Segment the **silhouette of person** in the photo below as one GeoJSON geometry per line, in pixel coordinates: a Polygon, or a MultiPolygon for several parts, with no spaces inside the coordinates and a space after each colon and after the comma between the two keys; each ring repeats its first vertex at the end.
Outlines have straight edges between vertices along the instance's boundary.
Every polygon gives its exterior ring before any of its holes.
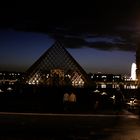
{"type": "Polygon", "coordinates": [[[76,103],[76,95],[72,92],[69,97],[70,110],[70,111],[74,111],[76,106],[75,107],[76,103]]]}
{"type": "Polygon", "coordinates": [[[117,110],[121,110],[123,106],[124,97],[123,96],[121,89],[119,87],[116,89],[115,98],[115,105],[117,110]]]}
{"type": "Polygon", "coordinates": [[[64,110],[65,111],[69,110],[68,109],[69,101],[69,94],[66,92],[63,97],[64,110]]]}

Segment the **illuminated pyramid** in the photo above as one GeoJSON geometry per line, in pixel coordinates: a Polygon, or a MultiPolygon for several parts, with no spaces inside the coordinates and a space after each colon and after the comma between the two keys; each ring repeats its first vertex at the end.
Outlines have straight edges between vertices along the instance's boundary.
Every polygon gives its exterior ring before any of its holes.
{"type": "Polygon", "coordinates": [[[60,42],[56,41],[52,46],[27,70],[26,75],[26,83],[31,84],[42,84],[54,86],[62,86],[71,85],[75,87],[82,87],[88,84],[88,78],[87,74],[82,68],[69,53],[60,42]]]}

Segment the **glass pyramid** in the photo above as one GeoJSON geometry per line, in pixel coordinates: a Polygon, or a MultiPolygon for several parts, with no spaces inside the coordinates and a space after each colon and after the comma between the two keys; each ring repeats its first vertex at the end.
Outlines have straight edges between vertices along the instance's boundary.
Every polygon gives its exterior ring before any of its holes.
{"type": "Polygon", "coordinates": [[[31,84],[44,84],[50,86],[66,86],[70,85],[76,87],[82,87],[88,84],[88,78],[87,74],[82,68],[76,61],[69,53],[60,42],[57,41],[30,67],[27,71],[26,74],[26,83],[31,84]]]}

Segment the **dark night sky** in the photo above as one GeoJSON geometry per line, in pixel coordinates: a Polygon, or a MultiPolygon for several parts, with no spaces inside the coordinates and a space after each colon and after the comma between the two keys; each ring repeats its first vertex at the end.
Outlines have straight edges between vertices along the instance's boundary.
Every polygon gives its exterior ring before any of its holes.
{"type": "Polygon", "coordinates": [[[121,2],[117,1],[109,2],[94,1],[91,6],[91,3],[79,4],[73,3],[65,5],[63,7],[56,4],[51,6],[47,4],[39,10],[39,6],[34,6],[26,8],[20,8],[20,6],[9,8],[2,8],[0,15],[1,22],[0,23],[0,70],[9,70],[24,71],[28,69],[54,42],[55,40],[59,40],[63,42],[67,49],[70,53],[80,64],[87,72],[95,72],[111,73],[130,74],[131,65],[135,60],[135,51],[139,44],[139,40],[140,26],[139,28],[140,20],[140,15],[139,2],[132,0],[134,1],[121,2]]]}

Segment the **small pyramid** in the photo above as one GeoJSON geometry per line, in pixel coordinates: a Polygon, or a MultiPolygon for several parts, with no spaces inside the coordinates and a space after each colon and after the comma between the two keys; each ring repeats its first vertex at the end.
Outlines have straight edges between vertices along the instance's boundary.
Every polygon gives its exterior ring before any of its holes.
{"type": "Polygon", "coordinates": [[[76,61],[69,53],[64,47],[63,44],[57,41],[38,59],[27,71],[26,74],[26,83],[31,84],[42,84],[54,86],[58,86],[62,85],[63,86],[67,85],[71,85],[75,87],[82,87],[88,84],[88,78],[87,74],[82,68],[76,61]]]}

